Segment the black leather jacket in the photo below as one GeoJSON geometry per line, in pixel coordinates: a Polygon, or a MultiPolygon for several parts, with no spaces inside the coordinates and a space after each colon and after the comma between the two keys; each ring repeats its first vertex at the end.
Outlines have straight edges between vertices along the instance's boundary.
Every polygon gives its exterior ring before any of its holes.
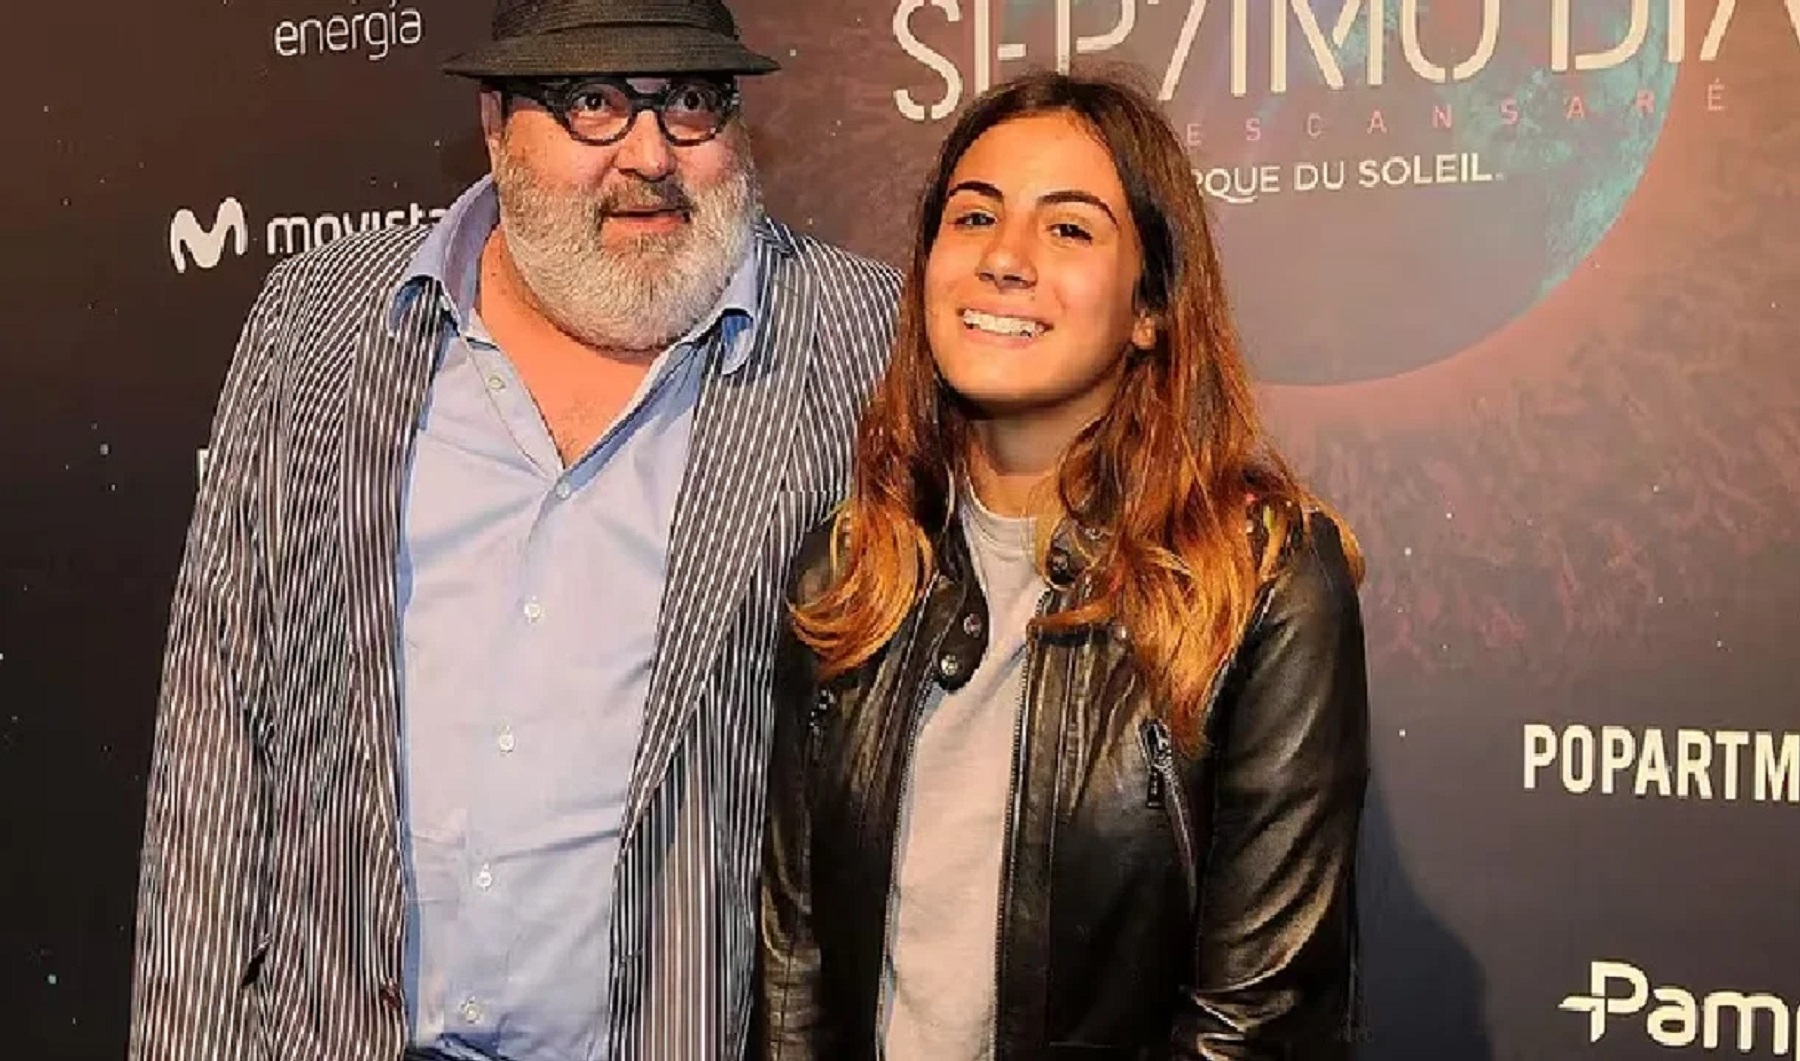
{"type": "MultiPolygon", "coordinates": [[[[1179,1058],[1320,1061],[1350,1057],[1355,997],[1354,861],[1368,762],[1365,662],[1359,604],[1339,536],[1329,520],[1313,514],[1310,535],[1295,533],[1213,695],[1206,753],[1196,762],[1174,750],[1167,729],[1128,665],[1123,633],[1112,628],[1034,637],[1029,648],[999,913],[996,1058],[1179,1058]]],[[[942,535],[938,576],[928,594],[877,658],[824,689],[815,682],[811,655],[789,633],[777,658],[778,696],[761,916],[762,960],[756,1039],[770,1060],[876,1058],[895,832],[915,716],[930,681],[955,688],[973,672],[985,648],[986,610],[960,531],[942,535]]],[[[819,592],[830,575],[827,532],[810,536],[793,580],[796,599],[819,592]]],[[[1068,607],[1082,586],[1076,555],[1059,544],[1050,554],[1051,610],[1068,607]]]]}

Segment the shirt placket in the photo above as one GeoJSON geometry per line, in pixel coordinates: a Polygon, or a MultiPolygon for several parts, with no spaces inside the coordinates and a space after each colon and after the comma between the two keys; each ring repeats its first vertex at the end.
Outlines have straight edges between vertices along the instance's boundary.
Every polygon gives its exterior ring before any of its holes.
{"type": "Polygon", "coordinates": [[[543,751],[541,733],[534,734],[530,722],[551,692],[544,685],[554,661],[546,659],[542,644],[551,638],[552,607],[543,557],[550,548],[555,512],[543,498],[569,496],[554,449],[530,396],[509,363],[492,344],[475,337],[468,345],[493,412],[537,470],[538,503],[521,529],[517,581],[502,587],[492,606],[497,612],[495,666],[484,678],[491,711],[470,733],[471,793],[463,888],[465,921],[470,927],[464,946],[484,948],[456,966],[469,977],[457,985],[447,1007],[452,1025],[473,1042],[494,1042],[497,1019],[514,1000],[507,998],[508,956],[500,946],[510,935],[499,922],[513,892],[507,853],[522,824],[508,819],[503,810],[512,803],[506,796],[528,782],[543,751]]]}

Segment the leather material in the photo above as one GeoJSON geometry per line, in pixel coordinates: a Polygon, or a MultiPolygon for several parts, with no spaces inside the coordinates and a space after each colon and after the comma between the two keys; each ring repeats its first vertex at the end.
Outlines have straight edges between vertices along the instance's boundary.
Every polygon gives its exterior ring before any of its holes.
{"type": "MultiPolygon", "coordinates": [[[[1356,1011],[1355,855],[1368,772],[1368,716],[1363,631],[1356,590],[1334,523],[1315,513],[1291,534],[1245,634],[1213,686],[1204,751],[1197,759],[1170,749],[1161,714],[1134,672],[1123,631],[1115,627],[1035,636],[1028,661],[999,911],[996,1058],[1159,1058],[1332,1061],[1350,1057],[1356,1011]]],[[[771,1060],[877,1058],[881,985],[897,825],[913,732],[930,681],[952,687],[973,672],[986,645],[986,609],[959,533],[943,535],[937,577],[891,642],[868,664],[822,688],[811,655],[789,632],[777,656],[777,713],[763,882],[761,975],[754,1040],[771,1060]]],[[[794,600],[817,594],[831,576],[827,527],[811,534],[791,580],[794,600]]],[[[1083,590],[1078,554],[1059,540],[1050,557],[1050,611],[1071,607],[1083,590]]]]}

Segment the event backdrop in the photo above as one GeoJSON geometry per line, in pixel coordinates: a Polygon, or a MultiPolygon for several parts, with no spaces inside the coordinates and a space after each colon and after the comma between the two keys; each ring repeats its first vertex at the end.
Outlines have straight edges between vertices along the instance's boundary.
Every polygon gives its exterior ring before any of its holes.
{"type": "MultiPolygon", "coordinates": [[[[1217,210],[1230,282],[1276,430],[1301,467],[1355,524],[1370,558],[1365,594],[1378,750],[1362,883],[1368,1019],[1362,1056],[1389,1061],[1795,1055],[1800,994],[1800,740],[1793,658],[1800,608],[1800,0],[736,0],[746,35],[788,67],[748,91],[771,209],[817,234],[893,260],[905,245],[917,182],[950,117],[980,89],[1034,65],[1127,68],[1165,101],[1217,210]]],[[[0,986],[11,1001],[0,1053],[31,1058],[116,1058],[123,1054],[136,860],[164,621],[208,421],[242,314],[274,261],[366,226],[425,223],[482,169],[472,94],[436,64],[486,30],[486,0],[107,0],[19,6],[12,18],[3,262],[0,418],[0,986]]]]}

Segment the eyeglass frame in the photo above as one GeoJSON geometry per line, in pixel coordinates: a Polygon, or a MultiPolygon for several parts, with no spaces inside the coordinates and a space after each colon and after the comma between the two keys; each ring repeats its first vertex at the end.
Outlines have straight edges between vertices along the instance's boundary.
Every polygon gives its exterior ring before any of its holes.
{"type": "Polygon", "coordinates": [[[577,77],[495,79],[488,86],[505,98],[514,96],[526,99],[544,108],[572,139],[591,146],[611,146],[624,140],[635,126],[638,116],[645,111],[653,113],[659,130],[666,142],[677,147],[699,146],[716,138],[741,111],[742,97],[736,78],[686,75],[673,77],[662,87],[652,92],[641,92],[630,84],[630,78],[610,75],[593,75],[577,77]],[[575,131],[569,113],[574,97],[592,85],[603,85],[620,90],[631,104],[629,114],[617,134],[604,138],[583,136],[575,131]],[[718,123],[712,131],[699,139],[678,139],[670,132],[664,111],[676,92],[697,84],[719,89],[723,95],[718,123]]]}

